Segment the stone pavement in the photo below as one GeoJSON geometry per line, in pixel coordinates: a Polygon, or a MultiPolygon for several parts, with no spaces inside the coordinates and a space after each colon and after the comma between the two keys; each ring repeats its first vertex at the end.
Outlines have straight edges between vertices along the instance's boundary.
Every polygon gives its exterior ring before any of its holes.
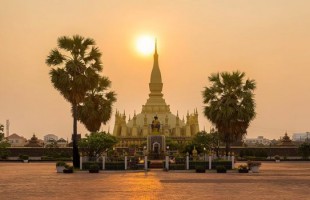
{"type": "Polygon", "coordinates": [[[263,199],[291,200],[300,199],[310,199],[310,162],[297,162],[263,163],[259,173],[240,174],[230,171],[226,174],[220,174],[208,172],[204,174],[193,173],[193,171],[173,171],[165,172],[161,170],[152,170],[148,172],[134,172],[130,171],[126,172],[106,171],[95,174],[90,174],[87,172],[79,172],[72,174],[55,173],[55,163],[8,163],[2,162],[0,165],[0,200],[7,200],[23,199],[27,200],[48,199],[81,199],[94,200],[101,199],[105,200],[114,199],[132,199],[136,200],[145,199],[166,199],[170,200],[179,199],[219,199],[223,200],[228,199],[248,200],[263,199]]]}

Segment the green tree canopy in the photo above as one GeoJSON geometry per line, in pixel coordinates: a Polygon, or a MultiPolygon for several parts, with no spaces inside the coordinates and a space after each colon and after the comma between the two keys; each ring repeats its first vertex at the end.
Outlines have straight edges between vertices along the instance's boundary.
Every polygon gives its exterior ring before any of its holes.
{"type": "Polygon", "coordinates": [[[91,159],[96,159],[100,157],[103,153],[114,146],[117,142],[117,138],[107,133],[103,132],[93,132],[88,135],[87,133],[86,137],[81,139],[78,144],[81,151],[87,156],[91,159]]]}
{"type": "Polygon", "coordinates": [[[213,74],[208,78],[212,85],[209,87],[205,87],[205,89],[202,93],[204,106],[204,114],[215,126],[219,133],[221,139],[226,145],[226,153],[230,152],[230,147],[231,143],[239,139],[240,140],[247,132],[250,122],[254,119],[256,114],[255,112],[254,91],[256,87],[255,81],[248,79],[244,82],[245,73],[237,71],[232,73],[226,72],[213,74]]]}
{"type": "Polygon", "coordinates": [[[205,131],[201,131],[196,134],[193,138],[193,143],[196,147],[198,152],[200,152],[204,151],[204,149],[209,152],[210,151],[215,151],[218,155],[219,145],[219,139],[220,141],[219,135],[216,131],[215,133],[213,130],[209,133],[208,133],[205,131]]]}
{"type": "Polygon", "coordinates": [[[101,124],[105,124],[110,119],[112,112],[112,105],[116,100],[115,93],[111,91],[106,93],[105,90],[110,87],[111,83],[109,79],[105,77],[100,77],[98,80],[97,85],[94,85],[93,89],[87,92],[84,102],[79,105],[78,106],[77,118],[83,123],[90,132],[95,132],[99,131],[101,124]]]}
{"type": "Polygon", "coordinates": [[[4,125],[2,124],[0,124],[0,143],[4,138],[4,131],[3,133],[4,129],[4,125]]]}
{"type": "Polygon", "coordinates": [[[50,71],[51,81],[56,90],[58,90],[71,105],[72,106],[73,124],[73,163],[74,167],[79,167],[79,156],[77,142],[77,120],[79,120],[91,131],[99,131],[101,123],[105,123],[111,117],[112,103],[116,101],[114,92],[106,92],[110,86],[109,79],[100,75],[101,71],[102,71],[101,54],[99,50],[95,45],[95,41],[92,39],[83,37],[75,34],[72,38],[65,36],[58,38],[58,48],[52,49],[46,60],[46,65],[53,67],[50,71]]]}
{"type": "Polygon", "coordinates": [[[0,124],[0,157],[2,158],[6,158],[8,156],[8,152],[6,148],[10,146],[10,144],[4,136],[4,125],[2,124],[0,124]]]}
{"type": "Polygon", "coordinates": [[[301,155],[303,159],[309,159],[310,153],[310,144],[309,142],[305,142],[301,144],[298,149],[300,155],[301,155]]]}

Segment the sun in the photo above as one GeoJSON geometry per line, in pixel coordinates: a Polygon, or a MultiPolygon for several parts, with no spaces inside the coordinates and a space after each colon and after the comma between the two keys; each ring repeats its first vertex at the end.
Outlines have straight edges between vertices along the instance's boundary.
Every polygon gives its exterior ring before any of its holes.
{"type": "Polygon", "coordinates": [[[155,40],[152,36],[141,36],[137,38],[136,44],[136,48],[138,52],[144,55],[149,55],[153,53],[154,52],[155,40]]]}

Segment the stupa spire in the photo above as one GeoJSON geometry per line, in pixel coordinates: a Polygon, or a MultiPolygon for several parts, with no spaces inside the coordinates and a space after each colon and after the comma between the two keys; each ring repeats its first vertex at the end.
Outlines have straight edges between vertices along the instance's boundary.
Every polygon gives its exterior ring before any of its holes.
{"type": "Polygon", "coordinates": [[[169,112],[170,114],[170,109],[169,107],[164,100],[162,92],[163,86],[161,74],[158,62],[157,41],[155,38],[154,59],[153,66],[150,78],[149,87],[150,90],[149,97],[147,100],[146,104],[142,107],[142,111],[145,113],[162,113],[169,112]]]}
{"type": "Polygon", "coordinates": [[[160,92],[162,92],[163,83],[162,82],[161,73],[159,67],[158,61],[157,44],[157,39],[155,39],[155,47],[154,58],[153,69],[152,69],[150,81],[149,86],[150,92],[149,96],[157,96],[161,97],[164,95],[160,92]]]}

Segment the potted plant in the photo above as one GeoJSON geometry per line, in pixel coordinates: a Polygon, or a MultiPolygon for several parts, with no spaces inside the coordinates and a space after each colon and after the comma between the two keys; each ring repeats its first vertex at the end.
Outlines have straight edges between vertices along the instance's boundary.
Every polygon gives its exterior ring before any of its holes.
{"type": "Polygon", "coordinates": [[[274,156],[275,162],[280,162],[280,157],[281,156],[278,155],[274,156]]]}
{"type": "Polygon", "coordinates": [[[206,170],[204,166],[197,166],[195,167],[196,173],[205,173],[206,170]]]}
{"type": "Polygon", "coordinates": [[[225,167],[226,166],[221,165],[217,165],[219,166],[216,166],[216,169],[217,173],[226,173],[227,171],[225,167]]]}
{"type": "Polygon", "coordinates": [[[73,166],[69,165],[66,164],[65,166],[65,170],[64,168],[63,173],[73,173],[73,166]]]}
{"type": "Polygon", "coordinates": [[[24,163],[28,163],[29,159],[29,156],[27,155],[21,155],[18,157],[22,160],[23,160],[24,163]]]}
{"type": "Polygon", "coordinates": [[[89,173],[99,173],[99,168],[98,164],[93,164],[89,166],[89,173]]]}
{"type": "Polygon", "coordinates": [[[57,173],[63,173],[64,168],[65,170],[66,163],[63,161],[59,161],[57,162],[56,163],[56,167],[57,173]]]}
{"type": "Polygon", "coordinates": [[[238,168],[238,172],[241,173],[248,173],[249,170],[247,165],[239,165],[238,168]]]}
{"type": "Polygon", "coordinates": [[[247,164],[249,169],[254,173],[258,173],[259,171],[260,165],[261,167],[261,162],[255,161],[248,161],[247,164]]]}

